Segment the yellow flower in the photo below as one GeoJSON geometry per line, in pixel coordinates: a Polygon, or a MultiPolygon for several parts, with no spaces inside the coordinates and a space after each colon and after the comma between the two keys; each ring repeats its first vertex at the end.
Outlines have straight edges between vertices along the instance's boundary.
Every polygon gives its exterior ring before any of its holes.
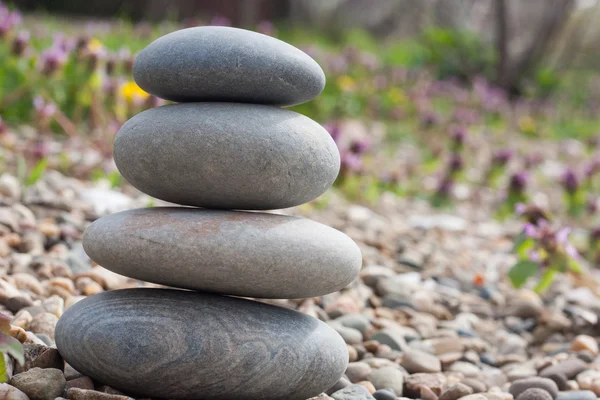
{"type": "Polygon", "coordinates": [[[396,104],[398,103],[402,103],[406,102],[407,98],[402,90],[396,87],[394,87],[389,90],[388,96],[390,100],[391,101],[396,104]]]}
{"type": "Polygon", "coordinates": [[[93,38],[88,41],[87,48],[90,53],[97,53],[101,52],[104,48],[102,42],[95,38],[93,38]]]}
{"type": "Polygon", "coordinates": [[[129,103],[134,103],[138,104],[142,102],[147,98],[148,98],[149,94],[144,91],[133,81],[130,81],[123,84],[119,87],[119,95],[123,98],[129,103]]]}
{"type": "Polygon", "coordinates": [[[341,75],[337,80],[338,87],[343,91],[346,92],[353,92],[356,88],[356,84],[355,80],[351,77],[347,75],[341,75]]]}
{"type": "Polygon", "coordinates": [[[532,134],[536,133],[536,124],[534,119],[530,116],[523,116],[519,118],[518,123],[519,129],[524,133],[532,134]]]}

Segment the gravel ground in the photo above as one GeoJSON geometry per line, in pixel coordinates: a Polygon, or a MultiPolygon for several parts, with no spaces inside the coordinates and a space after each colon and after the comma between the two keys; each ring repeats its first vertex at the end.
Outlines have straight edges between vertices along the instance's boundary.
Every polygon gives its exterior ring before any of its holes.
{"type": "MultiPolygon", "coordinates": [[[[450,215],[434,211],[425,203],[384,195],[371,207],[350,204],[332,190],[317,202],[282,211],[287,214],[302,215],[342,230],[359,244],[364,260],[360,278],[340,292],[318,298],[295,300],[271,300],[267,302],[297,309],[329,323],[347,342],[350,361],[345,377],[319,399],[353,400],[366,399],[390,399],[491,400],[596,399],[600,394],[600,360],[598,347],[600,302],[595,276],[583,281],[568,277],[559,280],[542,298],[529,289],[514,290],[506,281],[505,272],[516,260],[511,253],[512,239],[521,227],[517,221],[500,224],[465,203],[450,215]]],[[[10,384],[0,384],[0,399],[26,400],[63,398],[73,399],[124,400],[130,397],[83,376],[63,362],[54,346],[54,326],[64,310],[86,296],[108,290],[152,285],[114,274],[90,261],[83,251],[80,240],[87,225],[100,215],[148,205],[150,198],[127,188],[126,193],[110,189],[102,182],[92,184],[49,171],[34,185],[23,189],[16,178],[7,174],[0,176],[0,312],[12,317],[12,335],[25,344],[26,364],[21,366],[9,360],[10,384]]]]}

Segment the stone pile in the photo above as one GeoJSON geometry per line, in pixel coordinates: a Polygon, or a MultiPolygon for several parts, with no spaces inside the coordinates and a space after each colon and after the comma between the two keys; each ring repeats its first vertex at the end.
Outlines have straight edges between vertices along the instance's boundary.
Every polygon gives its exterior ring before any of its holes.
{"type": "Polygon", "coordinates": [[[100,218],[87,229],[83,242],[87,254],[100,265],[125,276],[187,290],[138,288],[105,292],[83,299],[63,314],[56,328],[56,344],[63,358],[77,370],[99,382],[139,396],[181,399],[306,399],[329,389],[344,374],[348,360],[347,345],[331,327],[316,319],[289,309],[231,296],[263,298],[307,298],[335,292],[356,279],[363,257],[354,242],[338,230],[303,218],[242,210],[265,210],[286,208],[308,202],[325,192],[339,173],[340,157],[335,144],[326,130],[309,118],[279,107],[298,104],[318,96],[326,82],[320,66],[303,52],[277,39],[240,29],[221,27],[203,27],[180,30],[158,39],[141,52],[135,62],[134,79],[146,92],[180,103],[147,110],[125,123],[114,141],[115,160],[122,175],[139,190],[166,201],[190,207],[161,207],[131,210],[100,218]]]}

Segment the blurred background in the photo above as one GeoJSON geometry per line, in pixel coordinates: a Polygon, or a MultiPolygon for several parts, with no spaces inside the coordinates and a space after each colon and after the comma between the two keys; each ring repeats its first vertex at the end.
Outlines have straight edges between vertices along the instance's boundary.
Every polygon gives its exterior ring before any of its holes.
{"type": "MultiPolygon", "coordinates": [[[[3,2],[0,8],[0,169],[13,173],[24,187],[33,186],[51,170],[70,177],[104,184],[123,191],[134,191],[121,178],[111,158],[113,136],[127,119],[146,108],[159,106],[165,102],[142,91],[133,81],[131,72],[135,54],[157,37],[180,28],[202,25],[227,25],[248,28],[292,43],[316,59],[327,73],[327,85],[321,97],[293,109],[325,125],[342,153],[342,170],[334,190],[352,202],[372,206],[385,194],[425,204],[453,213],[465,209],[491,216],[499,221],[518,218],[518,205],[537,207],[575,229],[577,241],[590,262],[600,261],[598,203],[600,167],[600,76],[598,72],[600,43],[600,6],[595,0],[326,0],[202,0],[108,0],[92,2],[19,0],[3,2]]],[[[326,195],[316,203],[329,201],[326,195]]]]}

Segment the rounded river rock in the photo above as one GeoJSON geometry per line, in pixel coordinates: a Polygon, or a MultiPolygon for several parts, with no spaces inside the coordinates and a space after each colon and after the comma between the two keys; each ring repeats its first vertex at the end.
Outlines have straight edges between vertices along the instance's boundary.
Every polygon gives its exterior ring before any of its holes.
{"type": "Polygon", "coordinates": [[[172,203],[211,208],[261,210],[285,208],[302,204],[318,197],[329,188],[337,176],[340,166],[340,155],[335,143],[327,131],[313,120],[292,111],[270,106],[232,103],[185,103],[154,108],[138,114],[125,123],[117,134],[114,145],[114,158],[120,173],[136,188],[152,196],[172,203]]]}
{"type": "Polygon", "coordinates": [[[333,386],[345,370],[348,358],[346,345],[336,332],[321,321],[292,310],[248,300],[195,292],[165,289],[126,289],[102,293],[80,301],[65,312],[56,328],[56,344],[63,358],[78,371],[100,382],[123,391],[143,397],[216,400],[221,399],[300,399],[310,398],[333,386]]]}
{"type": "Polygon", "coordinates": [[[237,28],[208,26],[189,28],[170,33],[154,41],[138,54],[135,60],[133,73],[135,81],[142,89],[159,97],[178,102],[223,101],[278,105],[293,105],[308,101],[319,95],[325,85],[325,76],[321,68],[310,56],[293,46],[270,36],[237,28]]]}
{"type": "Polygon", "coordinates": [[[86,252],[97,263],[114,272],[137,279],[176,287],[249,297],[276,298],[303,298],[323,295],[340,290],[357,277],[363,258],[358,247],[348,236],[328,226],[300,217],[261,213],[176,207],[157,207],[124,211],[97,219],[85,232],[83,243],[86,252]]]}

